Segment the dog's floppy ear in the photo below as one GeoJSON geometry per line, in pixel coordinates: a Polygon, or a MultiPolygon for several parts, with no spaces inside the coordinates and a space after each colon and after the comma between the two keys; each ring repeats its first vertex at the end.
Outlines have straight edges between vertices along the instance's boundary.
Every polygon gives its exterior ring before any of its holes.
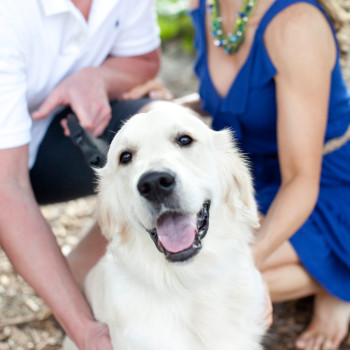
{"type": "Polygon", "coordinates": [[[243,205],[242,216],[255,228],[259,227],[259,220],[256,202],[254,196],[254,192],[251,175],[249,169],[248,162],[235,146],[235,142],[232,133],[228,128],[223,130],[214,132],[214,141],[217,154],[218,169],[220,169],[220,173],[219,175],[222,179],[225,187],[224,192],[225,197],[224,199],[232,210],[233,212],[243,205]]]}
{"type": "Polygon", "coordinates": [[[112,173],[106,165],[104,168],[95,170],[98,178],[97,211],[98,221],[103,235],[110,241],[113,237],[122,237],[125,230],[126,224],[122,220],[123,216],[121,212],[121,207],[118,198],[115,194],[114,188],[113,177],[112,173]]]}

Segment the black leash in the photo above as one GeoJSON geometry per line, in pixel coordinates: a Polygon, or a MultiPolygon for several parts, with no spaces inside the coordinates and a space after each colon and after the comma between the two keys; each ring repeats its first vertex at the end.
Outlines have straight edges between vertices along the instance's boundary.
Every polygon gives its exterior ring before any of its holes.
{"type": "Polygon", "coordinates": [[[92,167],[99,168],[103,167],[106,162],[106,156],[108,145],[105,141],[93,137],[80,125],[77,117],[73,113],[67,117],[67,123],[70,133],[70,137],[73,142],[79,149],[87,163],[92,167]]]}

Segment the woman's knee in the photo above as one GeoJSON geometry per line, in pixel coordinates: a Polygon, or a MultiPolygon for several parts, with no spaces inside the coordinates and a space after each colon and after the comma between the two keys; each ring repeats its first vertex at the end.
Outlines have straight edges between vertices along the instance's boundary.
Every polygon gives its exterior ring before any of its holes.
{"type": "Polygon", "coordinates": [[[290,242],[286,241],[269,256],[263,264],[261,271],[263,272],[266,270],[271,269],[290,264],[295,264],[300,262],[299,258],[294,248],[290,242]]]}

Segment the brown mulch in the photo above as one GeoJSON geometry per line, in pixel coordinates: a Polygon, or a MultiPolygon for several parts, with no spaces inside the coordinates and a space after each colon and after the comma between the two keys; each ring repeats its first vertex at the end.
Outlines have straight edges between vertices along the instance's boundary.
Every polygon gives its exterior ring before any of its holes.
{"type": "MultiPolygon", "coordinates": [[[[48,308],[45,304],[15,271],[2,250],[0,248],[0,350],[24,350],[28,349],[45,350],[60,350],[64,334],[48,308]]],[[[50,224],[64,253],[68,253],[77,242],[84,229],[91,223],[94,211],[95,200],[94,196],[74,201],[42,207],[43,214],[50,224]]],[[[295,302],[274,304],[274,323],[265,341],[265,348],[272,350],[294,350],[294,341],[307,325],[310,319],[312,311],[312,297],[295,302]]],[[[192,71],[193,56],[182,52],[176,43],[171,43],[164,46],[163,55],[163,62],[160,76],[165,81],[167,86],[178,96],[195,91],[197,86],[197,82],[192,71]]],[[[350,79],[350,61],[345,57],[343,61],[346,76],[350,79]]],[[[342,346],[340,350],[350,350],[350,335],[342,346]]],[[[346,39],[350,37],[347,30],[342,36],[346,39]]],[[[350,8],[350,0],[345,0],[347,4],[350,8]]]]}

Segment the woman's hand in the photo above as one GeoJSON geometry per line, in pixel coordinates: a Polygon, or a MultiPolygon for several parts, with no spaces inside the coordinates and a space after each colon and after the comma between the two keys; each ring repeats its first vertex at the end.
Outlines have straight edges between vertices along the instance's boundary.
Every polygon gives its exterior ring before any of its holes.
{"type": "Polygon", "coordinates": [[[263,321],[266,328],[266,329],[270,328],[273,322],[273,308],[271,299],[269,291],[266,283],[264,282],[266,292],[265,293],[265,307],[263,313],[263,321]]]}
{"type": "MultiPolygon", "coordinates": [[[[255,241],[251,247],[254,260],[255,261],[255,265],[260,272],[262,272],[263,266],[266,259],[265,257],[264,236],[260,229],[255,234],[255,241]]],[[[267,283],[263,280],[264,285],[265,289],[265,306],[262,317],[263,318],[263,322],[266,328],[270,328],[273,322],[273,308],[271,299],[267,283]]],[[[262,225],[264,217],[262,215],[260,218],[260,224],[262,225]]]]}
{"type": "Polygon", "coordinates": [[[161,80],[157,78],[146,81],[148,82],[137,86],[122,95],[122,99],[127,100],[133,100],[141,98],[146,96],[152,99],[167,100],[173,100],[173,96],[169,90],[165,88],[165,87],[161,80]]]}
{"type": "Polygon", "coordinates": [[[251,248],[255,264],[255,265],[259,271],[263,271],[263,266],[268,256],[268,239],[265,234],[263,229],[264,227],[264,221],[265,217],[261,214],[259,214],[259,219],[260,225],[259,227],[255,232],[254,238],[255,237],[253,244],[252,243],[251,248]]]}

